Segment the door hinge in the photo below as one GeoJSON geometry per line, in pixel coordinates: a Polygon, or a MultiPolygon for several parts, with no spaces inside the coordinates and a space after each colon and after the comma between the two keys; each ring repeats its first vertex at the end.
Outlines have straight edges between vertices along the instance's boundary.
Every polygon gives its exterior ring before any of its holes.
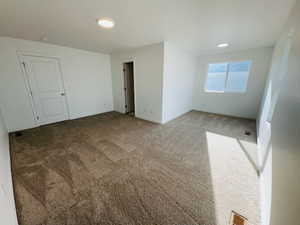
{"type": "Polygon", "coordinates": [[[25,62],[22,62],[22,64],[24,67],[25,69],[26,65],[25,62]]]}
{"type": "Polygon", "coordinates": [[[124,91],[128,90],[126,89],[128,88],[124,88],[124,91]]]}
{"type": "Polygon", "coordinates": [[[125,105],[125,109],[126,108],[129,106],[125,105]]]}
{"type": "Polygon", "coordinates": [[[123,72],[127,71],[125,70],[127,69],[123,69],[123,72]]]}

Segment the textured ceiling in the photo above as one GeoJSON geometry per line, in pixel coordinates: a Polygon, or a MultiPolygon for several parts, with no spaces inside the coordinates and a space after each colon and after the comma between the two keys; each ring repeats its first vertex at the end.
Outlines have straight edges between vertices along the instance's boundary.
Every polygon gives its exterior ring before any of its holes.
{"type": "Polygon", "coordinates": [[[109,53],[115,51],[159,42],[165,40],[173,41],[180,44],[182,48],[197,54],[213,53],[217,51],[216,44],[223,42],[229,42],[230,46],[227,51],[246,49],[273,45],[280,33],[295,0],[171,0],[0,0],[0,35],[29,40],[39,41],[45,36],[45,42],[54,44],[99,52],[109,53]],[[102,29],[96,25],[96,19],[102,17],[109,17],[114,19],[116,23],[115,29],[110,30],[102,29]]]}

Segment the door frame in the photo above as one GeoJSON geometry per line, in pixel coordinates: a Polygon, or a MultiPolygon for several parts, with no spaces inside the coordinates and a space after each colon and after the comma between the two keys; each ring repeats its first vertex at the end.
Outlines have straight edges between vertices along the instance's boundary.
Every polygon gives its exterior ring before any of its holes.
{"type": "Polygon", "coordinates": [[[125,74],[123,70],[124,68],[124,64],[127,63],[133,63],[133,72],[134,88],[134,111],[136,116],[136,110],[137,106],[136,97],[136,74],[135,59],[133,58],[129,58],[127,59],[122,60],[122,76],[123,74],[122,79],[122,84],[124,99],[124,106],[123,104],[124,110],[125,115],[126,113],[126,106],[125,108],[126,102],[126,95],[124,87],[125,89],[125,74]]]}
{"type": "Polygon", "coordinates": [[[58,63],[59,71],[60,71],[62,84],[64,91],[64,93],[66,93],[65,97],[67,116],[67,120],[70,120],[70,114],[68,96],[66,92],[65,83],[63,74],[61,66],[60,58],[58,57],[29,51],[21,51],[17,50],[17,56],[20,68],[21,68],[24,84],[29,98],[35,125],[38,126],[42,126],[37,119],[37,115],[35,106],[30,85],[28,75],[24,66],[23,61],[24,63],[23,57],[30,56],[34,57],[49,58],[56,59],[58,63]]]}

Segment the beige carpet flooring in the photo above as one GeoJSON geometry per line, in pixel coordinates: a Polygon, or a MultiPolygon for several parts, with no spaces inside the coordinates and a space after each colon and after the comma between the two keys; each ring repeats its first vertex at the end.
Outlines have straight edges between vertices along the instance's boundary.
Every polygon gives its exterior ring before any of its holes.
{"type": "Polygon", "coordinates": [[[165,125],[158,125],[114,112],[40,127],[24,131],[22,136],[10,135],[13,175],[17,212],[20,225],[160,225],[222,225],[229,224],[231,210],[233,210],[248,218],[254,224],[259,224],[260,217],[259,212],[258,176],[255,169],[256,157],[256,146],[255,121],[234,118],[193,111],[165,125]],[[245,130],[252,131],[252,136],[243,135],[245,130]]]}

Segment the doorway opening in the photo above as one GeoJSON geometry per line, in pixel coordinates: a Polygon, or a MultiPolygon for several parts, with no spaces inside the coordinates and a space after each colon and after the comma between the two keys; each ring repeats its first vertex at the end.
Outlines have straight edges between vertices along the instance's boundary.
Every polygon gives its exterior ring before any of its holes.
{"type": "Polygon", "coordinates": [[[125,103],[125,113],[130,115],[133,116],[135,115],[135,102],[134,83],[134,62],[125,62],[124,64],[123,62],[124,81],[124,85],[125,103]]]}

